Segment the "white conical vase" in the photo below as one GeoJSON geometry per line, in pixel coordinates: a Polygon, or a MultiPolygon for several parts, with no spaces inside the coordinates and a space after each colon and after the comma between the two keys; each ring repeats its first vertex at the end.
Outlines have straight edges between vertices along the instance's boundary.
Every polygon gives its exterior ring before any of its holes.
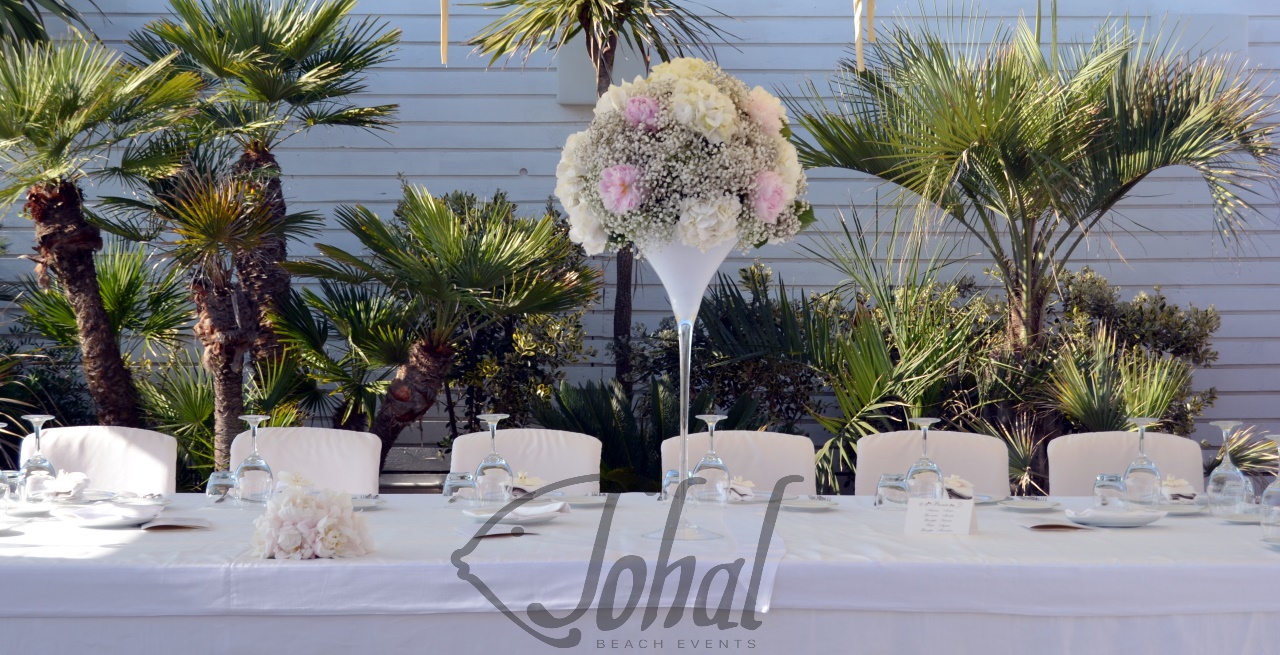
{"type": "Polygon", "coordinates": [[[676,242],[656,248],[643,249],[643,254],[660,278],[666,291],[677,322],[680,372],[679,409],[680,442],[678,471],[680,483],[677,493],[671,502],[681,504],[679,524],[653,536],[685,540],[712,539],[721,536],[698,527],[684,517],[683,505],[689,471],[688,441],[690,380],[693,329],[703,296],[712,279],[727,256],[737,244],[736,239],[730,239],[705,251],[676,242]]]}

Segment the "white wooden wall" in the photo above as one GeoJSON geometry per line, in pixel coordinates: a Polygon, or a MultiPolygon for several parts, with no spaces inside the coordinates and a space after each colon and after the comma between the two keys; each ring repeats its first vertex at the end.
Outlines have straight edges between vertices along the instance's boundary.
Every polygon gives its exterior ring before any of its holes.
{"type": "MultiPolygon", "coordinates": [[[[400,103],[402,120],[395,132],[375,134],[339,129],[322,130],[290,140],[279,152],[290,207],[312,209],[330,216],[337,204],[361,203],[389,216],[399,193],[398,174],[439,194],[459,188],[485,195],[500,187],[532,211],[541,206],[554,187],[554,169],[564,137],[587,124],[591,108],[557,104],[557,65],[548,55],[491,69],[463,43],[496,15],[453,2],[449,68],[439,64],[439,4],[434,0],[363,0],[357,11],[378,14],[405,33],[398,57],[372,75],[364,103],[400,103]]],[[[1213,368],[1196,372],[1196,386],[1217,386],[1221,399],[1204,419],[1237,418],[1280,432],[1280,239],[1275,201],[1262,205],[1267,219],[1254,222],[1254,231],[1243,249],[1226,250],[1212,231],[1208,193],[1188,171],[1170,171],[1142,184],[1124,205],[1124,216],[1153,230],[1137,228],[1112,235],[1122,257],[1104,240],[1074,258],[1075,268],[1088,263],[1124,289],[1126,296],[1159,284],[1173,303],[1218,307],[1224,319],[1215,344],[1222,356],[1213,368]]],[[[715,22],[737,38],[733,47],[716,48],[720,63],[750,84],[786,92],[811,79],[821,83],[839,59],[847,56],[853,28],[851,0],[707,0],[706,4],[733,17],[715,22]]],[[[1260,82],[1275,82],[1280,64],[1280,5],[1273,0],[1221,0],[1215,4],[1187,0],[1063,0],[1062,37],[1089,33],[1105,16],[1165,16],[1185,22],[1203,44],[1238,52],[1259,68],[1260,82]]],[[[835,229],[837,209],[854,204],[869,216],[876,186],[864,177],[839,171],[812,171],[810,198],[819,208],[818,232],[835,229]]],[[[97,34],[117,47],[127,33],[168,10],[164,0],[96,0],[104,15],[85,10],[97,34]]],[[[837,279],[795,245],[765,248],[756,254],[793,287],[809,290],[828,288],[837,279]]],[[[0,230],[13,246],[0,263],[0,280],[30,271],[30,263],[16,259],[31,244],[31,230],[26,220],[10,215],[0,230]]],[[[667,313],[666,301],[655,275],[646,270],[636,299],[637,321],[653,326],[667,313]]],[[[611,289],[588,318],[592,344],[603,352],[610,324],[611,289]]],[[[1035,13],[1035,0],[989,0],[981,5],[994,17],[1035,13]]],[[[921,5],[913,0],[882,0],[878,4],[882,28],[898,13],[915,13],[921,5]]],[[[353,246],[353,240],[333,226],[318,240],[341,246],[353,246]]],[[[577,378],[608,376],[609,368],[594,365],[574,372],[577,378]]],[[[752,260],[735,255],[723,268],[729,273],[752,260]]],[[[965,272],[981,276],[982,262],[969,262],[965,272]]],[[[294,247],[296,255],[311,254],[311,247],[294,247]]],[[[598,264],[608,270],[611,260],[600,257],[598,264]]]]}

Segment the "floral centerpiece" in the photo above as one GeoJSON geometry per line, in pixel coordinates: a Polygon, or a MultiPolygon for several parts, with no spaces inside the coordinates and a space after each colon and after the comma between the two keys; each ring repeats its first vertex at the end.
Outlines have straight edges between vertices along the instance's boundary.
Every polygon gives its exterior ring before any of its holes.
{"type": "Polygon", "coordinates": [[[593,255],[634,242],[642,254],[674,241],[705,251],[728,241],[756,246],[788,240],[813,220],[812,208],[800,199],[807,185],[795,148],[789,141],[789,122],[781,101],[759,86],[751,89],[710,62],[684,57],[656,66],[647,78],[611,87],[595,106],[595,117],[587,130],[569,136],[558,167],[556,193],[568,215],[572,239],[593,255]]]}
{"type": "MultiPolygon", "coordinates": [[[[706,286],[734,246],[750,247],[787,241],[814,220],[813,208],[802,199],[807,183],[795,148],[789,141],[789,123],[782,102],[759,86],[751,89],[710,62],[684,57],[655,67],[648,77],[612,87],[598,101],[591,126],[567,139],[558,168],[556,193],[569,216],[570,237],[592,255],[633,243],[662,279],[676,318],[680,349],[680,480],[688,479],[688,408],[693,326],[706,286]]],[[[682,518],[672,538],[701,539],[717,537],[682,518]]]]}
{"type": "Polygon", "coordinates": [[[280,487],[268,502],[264,513],[255,520],[251,549],[253,556],[263,558],[292,559],[339,558],[360,556],[372,552],[373,546],[365,518],[354,511],[350,494],[327,489],[312,492],[309,482],[294,474],[282,472],[280,487]]]}

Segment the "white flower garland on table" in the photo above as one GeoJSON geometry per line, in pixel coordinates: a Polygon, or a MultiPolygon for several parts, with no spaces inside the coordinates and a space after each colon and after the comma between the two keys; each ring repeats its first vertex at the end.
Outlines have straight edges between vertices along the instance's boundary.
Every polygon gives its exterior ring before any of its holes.
{"type": "Polygon", "coordinates": [[[281,472],[282,487],[267,502],[265,512],[253,522],[255,529],[251,544],[251,555],[262,558],[291,559],[340,558],[361,556],[373,551],[373,545],[364,516],[354,511],[350,494],[332,490],[310,491],[308,482],[299,475],[281,472]]]}
{"type": "Polygon", "coordinates": [[[590,127],[568,137],[557,171],[557,194],[569,217],[571,239],[582,245],[589,255],[635,242],[641,250],[676,242],[705,251],[733,238],[744,247],[787,241],[814,220],[811,206],[800,199],[808,186],[795,148],[789,141],[789,123],[783,103],[759,86],[751,89],[712,62],[683,57],[655,67],[649,77],[613,86],[598,100],[590,127]]]}

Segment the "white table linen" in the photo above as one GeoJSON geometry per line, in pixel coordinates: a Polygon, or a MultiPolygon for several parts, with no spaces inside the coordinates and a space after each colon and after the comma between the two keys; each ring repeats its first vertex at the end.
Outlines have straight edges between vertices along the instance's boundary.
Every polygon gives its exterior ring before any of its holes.
{"type": "MultiPolygon", "coordinates": [[[[1280,553],[1261,544],[1258,526],[1228,524],[1207,516],[1169,517],[1144,528],[1048,533],[1027,530],[1016,523],[1029,515],[994,507],[978,508],[978,532],[972,536],[902,535],[903,513],[872,510],[866,499],[843,497],[837,509],[821,513],[781,512],[777,524],[779,562],[760,630],[699,628],[687,618],[675,628],[640,631],[637,615],[619,630],[601,631],[588,615],[571,627],[583,629],[583,643],[567,652],[655,652],[652,641],[712,639],[718,652],[915,652],[946,647],[947,652],[1015,653],[1082,653],[1276,652],[1280,647],[1280,600],[1272,591],[1280,580],[1280,553]],[[1232,593],[1208,595],[1209,586],[1232,593]],[[736,647],[719,641],[745,640],[736,647]]],[[[246,553],[253,511],[204,505],[202,497],[182,496],[165,513],[206,517],[215,523],[211,531],[146,533],[136,530],[90,530],[50,521],[28,523],[0,536],[0,576],[21,598],[0,608],[1,644],[50,652],[77,652],[89,634],[101,652],[159,653],[161,636],[204,635],[183,652],[221,653],[248,639],[275,652],[338,653],[381,648],[385,652],[473,652],[482,647],[503,647],[524,653],[558,652],[523,632],[459,578],[448,556],[468,540],[456,530],[474,523],[437,496],[391,496],[384,510],[368,513],[378,552],[369,557],[336,561],[284,562],[250,559],[246,553]]],[[[515,608],[534,600],[560,606],[581,594],[583,565],[602,510],[577,509],[552,523],[527,527],[537,536],[486,540],[476,550],[475,571],[502,583],[515,608]]],[[[658,542],[640,538],[641,531],[660,527],[666,507],[645,496],[623,496],[617,512],[605,568],[624,553],[644,554],[652,576],[658,542]]],[[[734,506],[723,509],[730,539],[693,546],[725,559],[745,547],[752,517],[763,517],[763,506],[734,506]]],[[[1085,507],[1088,499],[1062,499],[1065,507],[1085,507]]]]}

